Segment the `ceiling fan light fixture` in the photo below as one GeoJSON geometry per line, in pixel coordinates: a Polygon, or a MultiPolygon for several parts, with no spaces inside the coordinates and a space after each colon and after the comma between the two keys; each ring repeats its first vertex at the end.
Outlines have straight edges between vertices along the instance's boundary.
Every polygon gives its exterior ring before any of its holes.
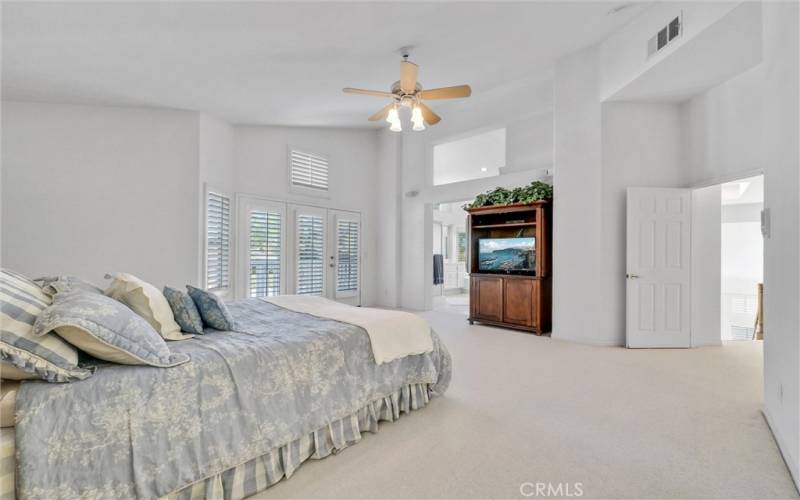
{"type": "Polygon", "coordinates": [[[460,85],[423,90],[422,85],[417,81],[418,65],[408,60],[408,50],[404,48],[401,52],[403,57],[400,68],[400,79],[391,86],[389,92],[347,87],[342,90],[347,93],[391,98],[390,102],[367,119],[372,122],[384,120],[391,125],[390,130],[400,132],[402,128],[399,112],[401,106],[411,109],[411,120],[414,131],[420,131],[435,125],[441,121],[441,117],[428,107],[424,101],[464,98],[471,96],[471,88],[467,85],[460,85]]]}
{"type": "Polygon", "coordinates": [[[425,130],[424,120],[420,106],[415,105],[412,112],[411,120],[413,124],[413,131],[421,131],[425,130]]]}
{"type": "Polygon", "coordinates": [[[392,124],[396,122],[399,123],[400,120],[399,115],[396,104],[395,106],[394,106],[390,109],[388,114],[386,120],[388,123],[392,124]]]}

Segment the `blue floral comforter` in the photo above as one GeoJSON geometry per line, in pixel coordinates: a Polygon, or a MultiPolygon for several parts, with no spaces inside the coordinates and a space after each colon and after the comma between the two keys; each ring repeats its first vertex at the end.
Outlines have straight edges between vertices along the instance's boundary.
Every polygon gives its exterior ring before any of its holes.
{"type": "Polygon", "coordinates": [[[82,381],[59,385],[39,381],[23,383],[17,398],[17,493],[20,498],[153,498],[170,493],[199,480],[238,465],[341,418],[407,384],[429,384],[431,395],[442,394],[449,384],[451,369],[449,353],[433,331],[434,352],[412,356],[376,366],[366,332],[355,326],[286,310],[254,298],[229,304],[238,332],[211,332],[203,336],[169,344],[172,352],[190,354],[191,362],[171,368],[101,364],[94,376],[82,381]]]}

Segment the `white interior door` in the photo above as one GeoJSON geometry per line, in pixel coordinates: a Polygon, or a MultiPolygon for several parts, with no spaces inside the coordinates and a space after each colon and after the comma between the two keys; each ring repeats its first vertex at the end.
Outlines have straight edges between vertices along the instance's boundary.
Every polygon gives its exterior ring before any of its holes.
{"type": "Polygon", "coordinates": [[[689,347],[691,340],[690,302],[691,192],[687,189],[657,188],[627,188],[627,309],[626,342],[628,347],[689,347]]]}
{"type": "Polygon", "coordinates": [[[361,218],[359,213],[339,210],[328,210],[328,222],[330,229],[327,275],[328,288],[327,297],[353,305],[360,305],[361,285],[361,218]]]}
{"type": "Polygon", "coordinates": [[[284,251],[286,238],[285,204],[252,198],[241,198],[239,205],[239,254],[238,258],[243,274],[239,280],[238,297],[262,297],[283,294],[286,289],[286,256],[284,251]]]}

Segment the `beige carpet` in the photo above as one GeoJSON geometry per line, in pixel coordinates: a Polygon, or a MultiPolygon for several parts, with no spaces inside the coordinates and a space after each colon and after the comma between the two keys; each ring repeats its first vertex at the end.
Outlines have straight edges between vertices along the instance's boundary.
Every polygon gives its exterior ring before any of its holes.
{"type": "Polygon", "coordinates": [[[257,498],[519,498],[522,483],[570,484],[579,483],[585,498],[797,498],[797,493],[760,411],[762,395],[761,344],[749,342],[689,350],[634,350],[585,346],[482,326],[469,327],[463,315],[444,312],[424,313],[447,344],[454,359],[454,379],[446,396],[396,422],[382,424],[380,431],[334,457],[305,463],[290,480],[279,483],[257,498]]]}

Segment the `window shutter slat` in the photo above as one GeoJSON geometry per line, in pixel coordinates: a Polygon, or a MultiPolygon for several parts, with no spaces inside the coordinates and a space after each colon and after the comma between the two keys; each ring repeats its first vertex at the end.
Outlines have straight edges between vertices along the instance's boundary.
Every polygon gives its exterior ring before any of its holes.
{"type": "Polygon", "coordinates": [[[207,219],[206,223],[207,241],[206,268],[206,289],[211,290],[221,290],[229,288],[230,282],[230,220],[231,216],[230,209],[230,198],[219,193],[209,191],[207,199],[207,219]]]}
{"type": "Polygon", "coordinates": [[[299,186],[326,191],[328,190],[329,168],[327,159],[318,155],[292,150],[290,153],[290,177],[292,185],[299,186]]]}

